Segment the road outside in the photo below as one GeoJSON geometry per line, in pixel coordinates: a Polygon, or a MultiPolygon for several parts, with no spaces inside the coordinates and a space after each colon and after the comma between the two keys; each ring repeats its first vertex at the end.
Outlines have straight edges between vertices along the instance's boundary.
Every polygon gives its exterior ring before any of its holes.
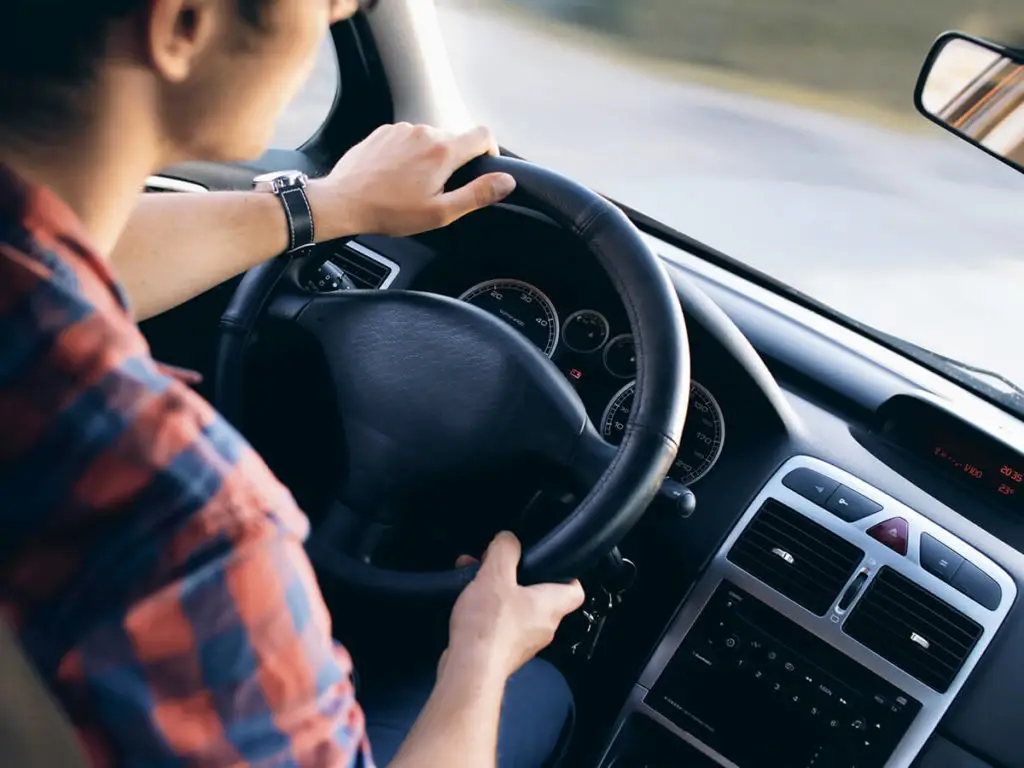
{"type": "MultiPolygon", "coordinates": [[[[919,128],[899,129],[857,118],[855,105],[840,114],[681,80],[679,75],[593,44],[585,35],[576,37],[471,0],[438,0],[439,12],[453,65],[470,108],[511,149],[572,176],[786,282],[853,317],[944,354],[998,371],[1024,384],[1024,177],[922,121],[919,128]]],[[[279,127],[278,144],[291,147],[304,140],[328,108],[334,82],[333,63],[325,52],[312,82],[279,127]]]]}

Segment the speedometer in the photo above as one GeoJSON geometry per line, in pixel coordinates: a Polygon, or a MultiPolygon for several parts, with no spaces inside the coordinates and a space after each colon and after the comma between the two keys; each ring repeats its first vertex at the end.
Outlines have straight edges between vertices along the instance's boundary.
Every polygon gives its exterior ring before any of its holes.
{"type": "MultiPolygon", "coordinates": [[[[669,477],[685,485],[691,485],[707,475],[719,458],[723,449],[725,432],[724,415],[717,401],[703,385],[692,380],[687,417],[677,456],[669,472],[669,477]]],[[[601,428],[603,438],[616,446],[620,443],[632,408],[635,394],[635,382],[630,382],[614,395],[604,411],[601,428]]]]}
{"type": "Polygon", "coordinates": [[[553,355],[559,339],[559,321],[554,306],[548,297],[536,287],[526,282],[510,279],[497,279],[481,283],[464,292],[459,298],[483,309],[517,329],[549,357],[553,355]]]}

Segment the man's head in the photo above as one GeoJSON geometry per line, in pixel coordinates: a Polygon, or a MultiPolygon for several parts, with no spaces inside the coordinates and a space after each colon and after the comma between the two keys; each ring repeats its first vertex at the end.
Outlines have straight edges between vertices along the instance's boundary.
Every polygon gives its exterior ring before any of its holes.
{"type": "Polygon", "coordinates": [[[357,11],[357,0],[25,0],[0,0],[0,26],[4,40],[0,48],[0,143],[37,147],[59,146],[98,121],[118,113],[126,131],[143,131],[160,141],[161,160],[201,159],[222,160],[241,159],[260,154],[269,140],[275,120],[312,69],[317,50],[330,24],[357,11]]]}

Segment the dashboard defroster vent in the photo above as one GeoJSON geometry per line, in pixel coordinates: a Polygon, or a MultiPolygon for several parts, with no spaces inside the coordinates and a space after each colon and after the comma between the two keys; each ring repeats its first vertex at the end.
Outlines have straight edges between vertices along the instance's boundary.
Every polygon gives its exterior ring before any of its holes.
{"type": "Polygon", "coordinates": [[[728,553],[730,561],[800,605],[819,616],[825,615],[857,568],[865,555],[861,549],[808,518],[774,499],[768,499],[728,553]]]}
{"type": "Polygon", "coordinates": [[[398,265],[386,258],[357,243],[347,243],[344,247],[331,252],[331,261],[343,270],[357,288],[371,290],[387,288],[397,275],[398,265]]]}
{"type": "Polygon", "coordinates": [[[981,625],[889,567],[882,567],[843,626],[845,633],[909,674],[942,694],[947,691],[984,631],[981,625]]]}

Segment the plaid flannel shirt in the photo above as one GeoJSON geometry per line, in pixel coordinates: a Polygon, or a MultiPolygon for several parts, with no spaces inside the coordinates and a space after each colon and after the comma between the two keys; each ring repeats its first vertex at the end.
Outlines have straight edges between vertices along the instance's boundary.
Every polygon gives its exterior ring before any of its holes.
{"type": "Polygon", "coordinates": [[[0,165],[0,611],[13,624],[29,656],[69,714],[92,761],[98,765],[181,766],[372,766],[362,712],[354,698],[349,655],[332,640],[330,618],[302,545],[309,523],[254,450],[196,393],[152,359],[146,341],[130,317],[124,295],[69,208],[50,191],[32,186],[0,165]]]}

